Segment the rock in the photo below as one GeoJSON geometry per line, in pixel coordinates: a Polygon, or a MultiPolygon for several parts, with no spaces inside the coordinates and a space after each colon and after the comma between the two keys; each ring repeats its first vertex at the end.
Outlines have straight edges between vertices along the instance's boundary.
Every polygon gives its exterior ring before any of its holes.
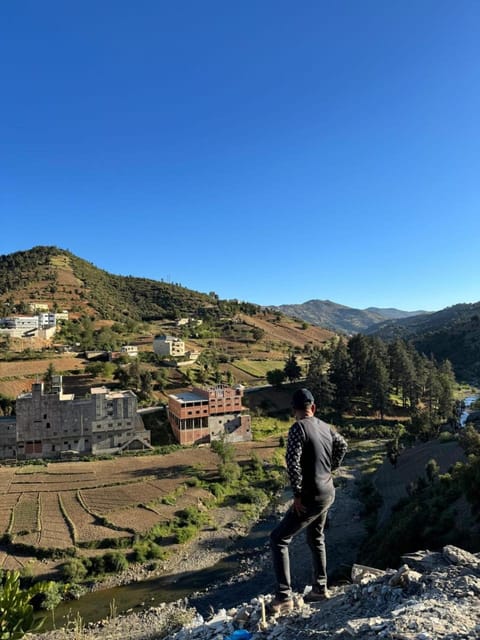
{"type": "Polygon", "coordinates": [[[380,577],[382,577],[387,573],[384,571],[379,569],[366,566],[358,564],[353,564],[351,571],[351,577],[352,581],[356,584],[365,584],[365,583],[380,577]]]}
{"type": "Polygon", "coordinates": [[[469,552],[459,548],[452,545],[448,545],[443,548],[442,552],[444,557],[448,559],[452,564],[459,565],[471,565],[475,567],[479,566],[480,562],[477,557],[473,554],[469,552]]]}
{"type": "Polygon", "coordinates": [[[422,579],[422,574],[418,572],[413,570],[405,563],[400,569],[391,576],[389,580],[389,586],[397,586],[406,587],[412,583],[418,582],[422,579]]]}

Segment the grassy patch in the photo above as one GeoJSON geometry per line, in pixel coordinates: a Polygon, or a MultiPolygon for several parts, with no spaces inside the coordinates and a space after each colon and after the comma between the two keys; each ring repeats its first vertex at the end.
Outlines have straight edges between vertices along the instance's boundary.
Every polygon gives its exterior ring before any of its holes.
{"type": "Polygon", "coordinates": [[[242,359],[234,361],[234,366],[248,374],[260,378],[266,378],[267,371],[277,368],[283,369],[285,363],[284,361],[268,360],[257,360],[242,359]]]}
{"type": "Polygon", "coordinates": [[[292,423],[292,419],[287,420],[283,420],[279,418],[267,417],[252,417],[252,427],[253,439],[257,441],[266,439],[273,436],[286,437],[289,429],[292,423]]]}

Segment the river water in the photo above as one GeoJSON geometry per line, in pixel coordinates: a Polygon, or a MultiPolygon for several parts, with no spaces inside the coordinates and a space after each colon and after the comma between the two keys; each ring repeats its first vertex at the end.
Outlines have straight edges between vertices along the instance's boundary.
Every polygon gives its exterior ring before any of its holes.
{"type": "MultiPolygon", "coordinates": [[[[235,606],[240,601],[248,600],[259,593],[272,591],[274,579],[270,570],[255,576],[254,585],[249,580],[230,585],[227,590],[223,585],[240,570],[241,561],[265,551],[269,534],[276,519],[272,517],[263,519],[254,526],[249,534],[230,555],[211,567],[195,571],[189,571],[173,576],[162,576],[107,589],[87,593],[78,600],[61,603],[55,610],[55,626],[59,628],[75,618],[78,612],[85,623],[94,622],[109,617],[113,605],[117,613],[151,607],[185,598],[203,614],[207,614],[213,602],[215,608],[235,606]]],[[[49,614],[43,628],[47,630],[53,628],[54,624],[49,614]]]]}
{"type": "Polygon", "coordinates": [[[461,414],[460,417],[460,425],[461,427],[465,427],[466,423],[466,421],[470,412],[470,408],[473,403],[480,397],[479,395],[473,395],[465,398],[463,401],[465,409],[464,410],[461,414]]]}

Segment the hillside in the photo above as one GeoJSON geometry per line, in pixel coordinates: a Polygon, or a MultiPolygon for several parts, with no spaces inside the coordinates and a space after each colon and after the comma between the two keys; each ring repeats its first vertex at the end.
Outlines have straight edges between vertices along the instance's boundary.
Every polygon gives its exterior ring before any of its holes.
{"type": "Polygon", "coordinates": [[[428,355],[433,354],[438,361],[449,359],[452,363],[457,377],[463,380],[472,381],[480,379],[480,302],[470,304],[460,304],[449,307],[432,314],[384,322],[376,327],[372,327],[368,332],[387,340],[391,340],[397,337],[412,341],[418,350],[428,355]]]}
{"type": "Polygon", "coordinates": [[[190,290],[178,285],[137,277],[113,275],[63,249],[39,246],[28,250],[0,256],[0,315],[7,315],[15,309],[19,312],[28,312],[27,303],[47,303],[53,308],[66,309],[74,314],[117,320],[128,318],[140,320],[174,317],[176,313],[193,314],[200,310],[216,305],[217,301],[207,295],[190,290]]]}
{"type": "Polygon", "coordinates": [[[307,353],[312,346],[323,344],[333,336],[332,332],[313,325],[305,326],[302,322],[247,302],[221,300],[215,295],[205,295],[176,285],[145,279],[109,274],[67,251],[53,247],[36,247],[28,251],[0,256],[0,316],[31,313],[30,304],[47,304],[50,309],[68,310],[71,321],[59,328],[55,336],[55,342],[37,339],[3,339],[0,366],[0,396],[14,398],[21,392],[30,389],[32,381],[43,375],[50,364],[65,377],[67,391],[81,395],[87,393],[93,384],[113,384],[111,379],[82,374],[90,362],[83,353],[107,350],[117,350],[124,344],[136,345],[141,353],[142,367],[156,375],[159,365],[153,358],[153,338],[160,333],[170,334],[184,339],[187,350],[202,352],[202,358],[192,369],[167,367],[163,370],[165,385],[153,391],[152,401],[165,401],[164,390],[188,386],[200,370],[206,382],[220,375],[232,382],[248,385],[265,384],[267,370],[282,367],[290,350],[307,353]],[[178,327],[176,320],[180,317],[196,317],[200,322],[178,327]],[[59,353],[65,346],[73,354],[68,358],[59,353]]]}
{"type": "Polygon", "coordinates": [[[403,318],[426,313],[422,311],[408,312],[390,308],[384,309],[372,307],[362,310],[349,307],[327,300],[311,300],[301,304],[285,304],[277,307],[282,313],[331,330],[343,332],[349,334],[363,332],[383,322],[387,319],[403,318]]]}

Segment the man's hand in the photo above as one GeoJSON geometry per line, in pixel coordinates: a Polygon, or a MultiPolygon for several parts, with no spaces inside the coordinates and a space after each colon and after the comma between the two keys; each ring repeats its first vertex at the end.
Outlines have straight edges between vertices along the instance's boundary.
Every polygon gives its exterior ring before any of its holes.
{"type": "Polygon", "coordinates": [[[303,505],[300,497],[294,497],[293,504],[293,508],[295,512],[298,516],[300,516],[306,512],[306,507],[303,505]]]}

